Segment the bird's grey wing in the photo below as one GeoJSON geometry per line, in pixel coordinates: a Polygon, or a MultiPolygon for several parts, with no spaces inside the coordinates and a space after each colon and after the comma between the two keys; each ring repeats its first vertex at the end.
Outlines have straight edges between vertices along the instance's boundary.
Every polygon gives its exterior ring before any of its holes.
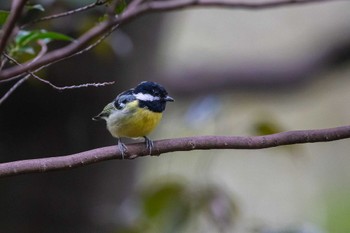
{"type": "Polygon", "coordinates": [[[118,95],[115,100],[114,103],[115,108],[119,110],[123,109],[126,105],[126,104],[135,100],[136,100],[136,98],[133,94],[133,89],[131,89],[126,91],[125,91],[118,95]]]}
{"type": "Polygon", "coordinates": [[[108,118],[111,113],[115,110],[119,110],[123,109],[126,105],[128,103],[132,101],[136,100],[136,98],[133,94],[133,90],[135,89],[131,89],[121,93],[116,97],[114,101],[110,103],[105,106],[101,113],[91,119],[96,120],[104,119],[108,118]]]}

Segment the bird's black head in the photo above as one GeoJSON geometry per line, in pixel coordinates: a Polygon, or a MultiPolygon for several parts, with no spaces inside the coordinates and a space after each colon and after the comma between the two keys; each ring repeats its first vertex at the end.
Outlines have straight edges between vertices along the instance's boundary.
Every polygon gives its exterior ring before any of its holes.
{"type": "Polygon", "coordinates": [[[150,110],[156,112],[162,112],[165,110],[166,102],[173,102],[174,100],[172,97],[168,96],[168,94],[164,87],[157,83],[148,81],[143,81],[145,82],[142,82],[134,89],[133,94],[139,101],[139,105],[144,108],[146,107],[150,110]]]}

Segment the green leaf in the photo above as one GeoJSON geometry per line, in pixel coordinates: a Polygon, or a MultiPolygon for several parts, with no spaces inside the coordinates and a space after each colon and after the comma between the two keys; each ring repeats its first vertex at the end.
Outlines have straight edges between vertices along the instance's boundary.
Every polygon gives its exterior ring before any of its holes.
{"type": "Polygon", "coordinates": [[[106,21],[108,19],[108,15],[106,14],[103,15],[98,18],[98,22],[100,23],[106,21]]]}
{"type": "Polygon", "coordinates": [[[37,37],[37,39],[45,39],[50,41],[55,40],[71,41],[75,40],[73,38],[66,35],[60,33],[54,32],[41,31],[37,37]]]}
{"type": "Polygon", "coordinates": [[[127,5],[125,0],[120,0],[118,5],[117,5],[115,10],[116,14],[119,14],[123,12],[127,5]]]}
{"type": "Polygon", "coordinates": [[[11,12],[7,11],[0,10],[0,25],[1,27],[4,23],[5,24],[6,21],[8,16],[10,13],[11,12]]]}
{"type": "Polygon", "coordinates": [[[18,58],[25,54],[34,55],[37,53],[39,47],[41,47],[36,43],[40,40],[46,44],[54,40],[73,41],[74,39],[66,35],[59,33],[55,32],[51,32],[44,30],[38,30],[30,31],[20,30],[16,36],[13,43],[9,46],[9,53],[13,56],[18,58]]]}
{"type": "Polygon", "coordinates": [[[36,4],[32,5],[26,5],[26,8],[28,11],[33,10],[38,10],[43,12],[45,11],[44,7],[40,4],[36,4]]]}
{"type": "Polygon", "coordinates": [[[35,53],[35,51],[33,47],[29,46],[27,46],[20,48],[18,51],[20,52],[29,54],[34,55],[35,53]]]}
{"type": "Polygon", "coordinates": [[[266,121],[261,121],[255,122],[254,126],[253,126],[255,131],[257,135],[266,135],[278,133],[282,131],[281,126],[280,127],[277,123],[265,120],[266,121]]]}
{"type": "Polygon", "coordinates": [[[45,30],[36,30],[34,31],[20,31],[17,36],[15,40],[16,43],[18,47],[23,47],[27,45],[32,42],[33,42],[40,40],[44,40],[46,44],[53,40],[73,41],[74,39],[66,35],[59,33],[53,32],[49,32],[45,30]]]}
{"type": "Polygon", "coordinates": [[[157,186],[153,187],[152,191],[149,191],[143,194],[143,208],[145,215],[149,218],[154,218],[158,217],[166,210],[171,209],[174,204],[179,206],[184,192],[184,186],[178,183],[168,183],[161,186],[157,186]]]}

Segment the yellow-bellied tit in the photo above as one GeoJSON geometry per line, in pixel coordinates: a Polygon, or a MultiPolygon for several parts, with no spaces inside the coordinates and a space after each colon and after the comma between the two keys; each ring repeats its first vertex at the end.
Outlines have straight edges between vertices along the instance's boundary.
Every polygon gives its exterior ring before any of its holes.
{"type": "Polygon", "coordinates": [[[146,146],[151,152],[154,143],[146,136],[154,130],[160,121],[167,102],[173,102],[174,98],[170,97],[164,87],[157,83],[148,81],[144,81],[137,85],[136,87],[121,93],[111,103],[107,104],[101,113],[91,119],[98,120],[102,119],[106,121],[107,128],[112,135],[118,139],[118,147],[121,152],[123,159],[127,148],[124,143],[121,142],[121,137],[135,138],[144,137],[146,146]]]}

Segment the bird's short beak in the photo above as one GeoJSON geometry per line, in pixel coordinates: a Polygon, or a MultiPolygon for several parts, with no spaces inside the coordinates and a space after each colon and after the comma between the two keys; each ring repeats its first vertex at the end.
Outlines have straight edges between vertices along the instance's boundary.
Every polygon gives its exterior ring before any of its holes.
{"type": "Polygon", "coordinates": [[[168,96],[166,96],[165,99],[165,101],[172,102],[174,102],[174,99],[172,97],[168,96]]]}

